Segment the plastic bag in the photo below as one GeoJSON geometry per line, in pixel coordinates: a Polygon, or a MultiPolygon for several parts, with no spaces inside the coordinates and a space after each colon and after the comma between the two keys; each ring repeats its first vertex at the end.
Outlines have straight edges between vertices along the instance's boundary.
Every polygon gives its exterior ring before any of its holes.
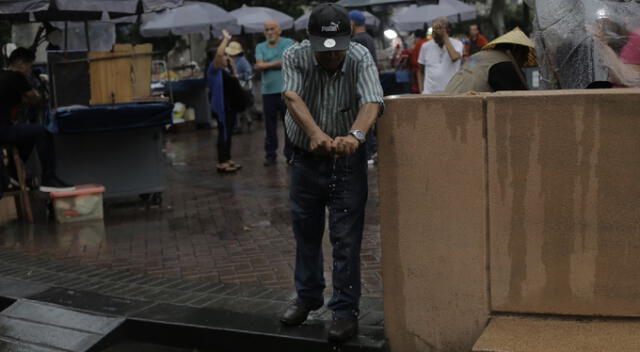
{"type": "Polygon", "coordinates": [[[562,0],[537,0],[535,4],[536,8],[536,17],[534,24],[537,54],[540,66],[542,89],[579,89],[586,88],[596,82],[607,81],[619,86],[640,86],[639,62],[635,63],[640,55],[640,2],[633,0],[562,0]]]}

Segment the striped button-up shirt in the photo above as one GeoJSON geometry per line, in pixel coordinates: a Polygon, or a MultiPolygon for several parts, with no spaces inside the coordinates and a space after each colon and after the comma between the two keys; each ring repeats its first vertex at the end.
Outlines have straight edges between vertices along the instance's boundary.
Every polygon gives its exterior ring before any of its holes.
{"type": "MultiPolygon", "coordinates": [[[[383,100],[383,92],[379,79],[377,69],[367,48],[354,42],[350,43],[345,59],[341,68],[332,76],[319,66],[309,41],[306,40],[291,47],[284,53],[283,62],[284,91],[291,91],[297,93],[306,104],[313,118],[321,130],[330,137],[347,136],[357,116],[361,106],[368,103],[380,103],[382,114],[383,100]]],[[[286,131],[292,143],[299,148],[309,150],[310,139],[288,111],[285,118],[286,131]]]]}

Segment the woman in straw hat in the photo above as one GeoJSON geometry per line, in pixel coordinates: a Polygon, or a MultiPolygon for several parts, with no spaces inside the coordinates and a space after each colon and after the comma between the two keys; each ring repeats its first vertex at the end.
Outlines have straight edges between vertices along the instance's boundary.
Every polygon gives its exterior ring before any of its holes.
{"type": "Polygon", "coordinates": [[[238,171],[242,167],[231,159],[231,143],[237,114],[242,112],[247,108],[248,104],[245,94],[238,81],[233,61],[227,57],[226,50],[231,38],[230,34],[225,30],[223,30],[223,38],[215,52],[214,57],[207,70],[207,79],[211,96],[211,109],[218,122],[218,139],[217,143],[218,163],[216,167],[218,172],[223,173],[232,173],[238,171]]]}
{"type": "Polygon", "coordinates": [[[515,29],[484,46],[482,50],[470,57],[463,67],[452,77],[444,92],[451,94],[473,91],[480,92],[493,92],[503,90],[528,90],[528,85],[521,67],[536,66],[534,43],[518,28],[515,29]]]}

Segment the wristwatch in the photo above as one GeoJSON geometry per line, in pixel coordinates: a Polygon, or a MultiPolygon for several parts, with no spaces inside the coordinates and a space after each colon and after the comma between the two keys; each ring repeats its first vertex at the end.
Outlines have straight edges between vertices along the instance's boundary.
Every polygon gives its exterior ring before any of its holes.
{"type": "Polygon", "coordinates": [[[366,141],[366,137],[363,131],[359,130],[353,130],[348,133],[353,136],[357,139],[360,144],[362,144],[366,141]]]}

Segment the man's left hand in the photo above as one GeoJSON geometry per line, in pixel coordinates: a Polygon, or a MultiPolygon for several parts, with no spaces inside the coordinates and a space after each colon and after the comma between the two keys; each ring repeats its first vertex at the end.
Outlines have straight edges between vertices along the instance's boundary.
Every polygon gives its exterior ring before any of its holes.
{"type": "Polygon", "coordinates": [[[333,145],[333,149],[336,156],[348,156],[356,152],[360,144],[360,142],[353,136],[349,135],[349,136],[335,138],[333,145]]]}

